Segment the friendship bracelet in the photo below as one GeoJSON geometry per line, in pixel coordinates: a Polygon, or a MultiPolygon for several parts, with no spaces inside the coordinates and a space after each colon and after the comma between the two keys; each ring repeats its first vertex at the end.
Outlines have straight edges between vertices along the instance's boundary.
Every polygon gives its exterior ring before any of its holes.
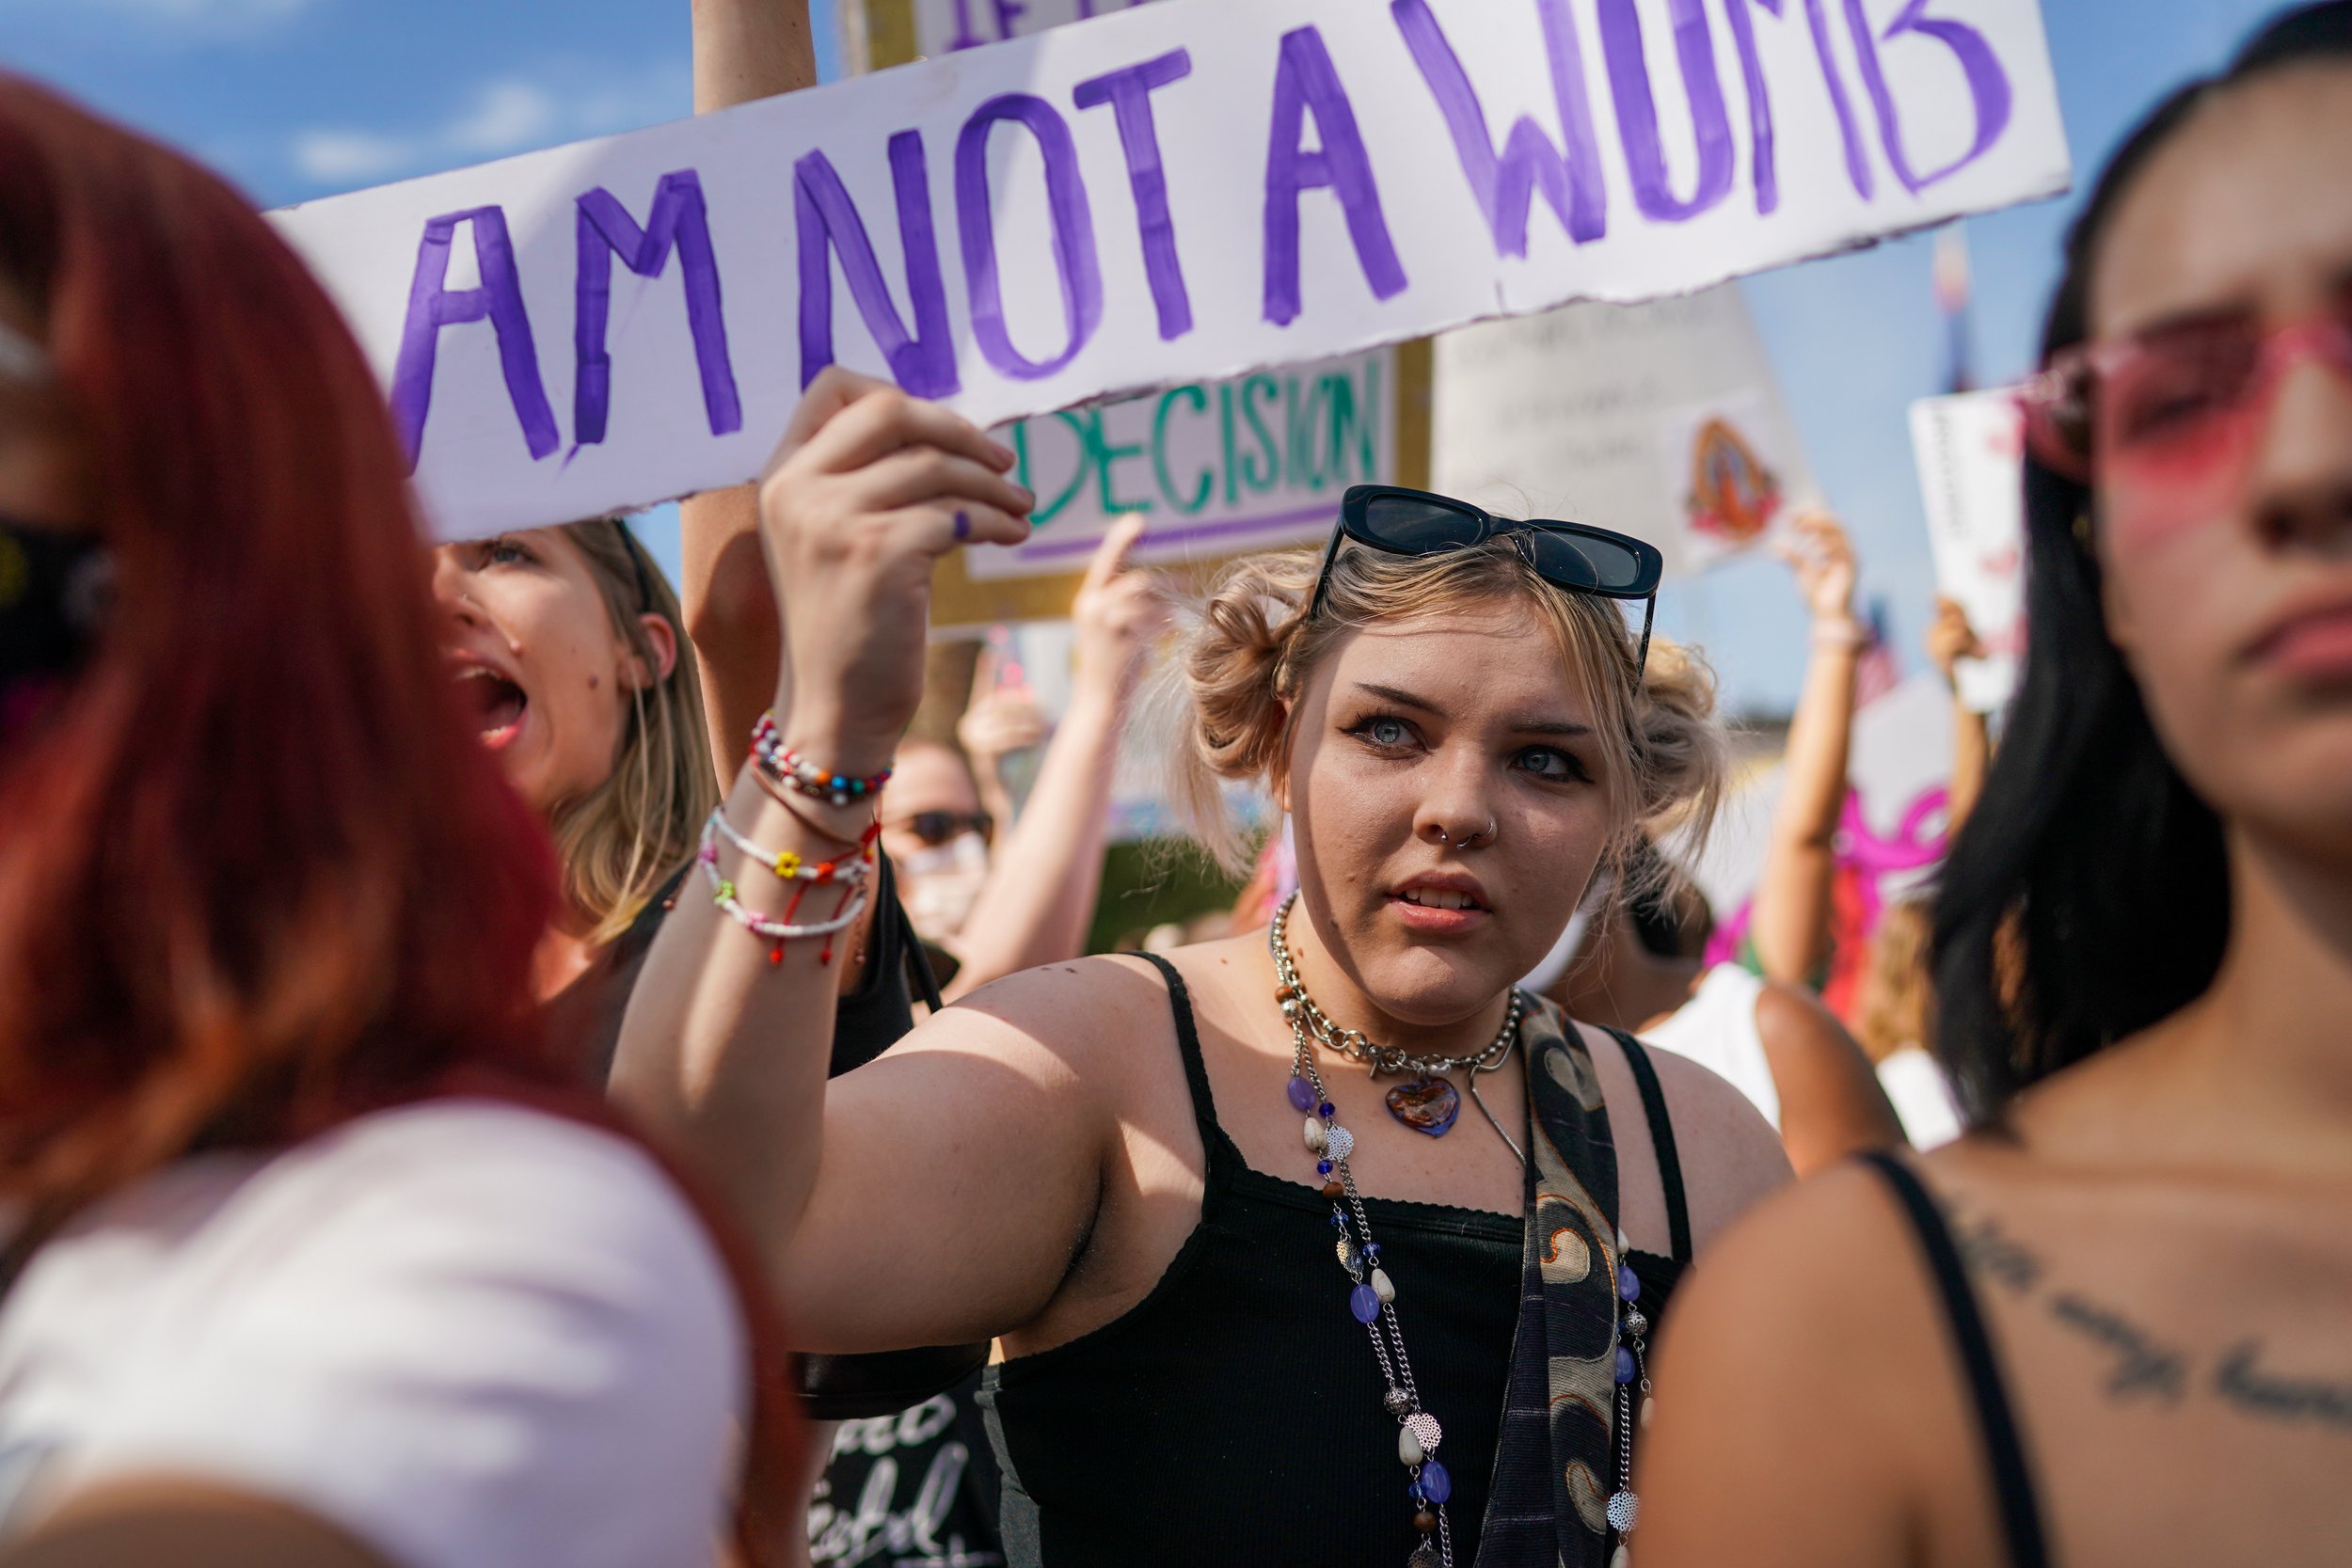
{"type": "Polygon", "coordinates": [[[716,847],[713,831],[748,857],[771,870],[779,879],[824,884],[838,882],[848,885],[864,885],[871,872],[871,864],[866,856],[866,843],[860,842],[852,854],[812,863],[793,851],[772,851],[749,840],[725,817],[723,804],[713,811],[703,836],[702,856],[707,863],[716,863],[716,847]]]}
{"type": "Polygon", "coordinates": [[[806,888],[796,891],[782,920],[773,920],[745,907],[739,899],[736,884],[719,871],[714,854],[700,858],[702,867],[712,887],[714,905],[748,931],[771,943],[769,958],[771,965],[781,965],[787,942],[820,937],[826,939],[819,964],[829,966],[834,950],[832,938],[856,925],[869,906],[864,886],[849,886],[833,918],[803,925],[791,923],[806,888]]]}
{"type": "Polygon", "coordinates": [[[1859,650],[1868,645],[1872,636],[1870,629],[1859,621],[1850,619],[1840,624],[1820,624],[1812,629],[1810,641],[1816,647],[1859,650]]]}
{"type": "Polygon", "coordinates": [[[808,799],[790,790],[769,776],[764,770],[754,766],[749,774],[764,794],[794,817],[803,828],[816,836],[849,847],[870,848],[878,837],[881,830],[878,816],[871,820],[864,831],[854,838],[844,835],[837,830],[813,819],[802,803],[808,799]]]}
{"type": "Polygon", "coordinates": [[[784,745],[782,734],[771,711],[763,715],[751,737],[751,759],[765,776],[800,793],[826,800],[836,806],[848,806],[882,789],[894,773],[889,767],[865,778],[829,772],[813,765],[784,745]]]}

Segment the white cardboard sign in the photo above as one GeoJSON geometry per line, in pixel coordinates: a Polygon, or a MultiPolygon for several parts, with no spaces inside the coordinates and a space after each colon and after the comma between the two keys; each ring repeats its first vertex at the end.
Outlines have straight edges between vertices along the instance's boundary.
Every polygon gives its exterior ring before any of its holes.
{"type": "Polygon", "coordinates": [[[1735,286],[1635,306],[1579,304],[1527,319],[1484,324],[1438,339],[1434,379],[1433,483],[1439,491],[1473,499],[1501,514],[1579,519],[1632,533],[1659,546],[1672,572],[1692,572],[1764,538],[1815,493],[1804,455],[1750,316],[1735,286]]]}
{"type": "Polygon", "coordinates": [[[2023,476],[2023,424],[2011,390],[1994,390],[1918,400],[1911,407],[1912,430],[1940,592],[1964,610],[1987,657],[1961,661],[1956,673],[1962,699],[1976,712],[1994,712],[2005,705],[2014,689],[2025,648],[2023,476]]]}
{"type": "Polygon", "coordinates": [[[998,433],[1017,453],[1015,475],[1040,497],[1031,539],[1011,548],[969,551],[965,568],[976,581],[1083,570],[1099,542],[1123,515],[1141,514],[1148,527],[1132,558],[1148,563],[1197,560],[1327,536],[1345,487],[1386,481],[1393,471],[1397,366],[1386,350],[1272,371],[1029,419],[998,433]]]}
{"type": "Polygon", "coordinates": [[[383,376],[436,526],[453,536],[553,522],[742,482],[755,475],[806,380],[829,361],[886,374],[987,424],[1127,393],[1370,349],[1477,320],[1538,311],[1579,298],[1645,300],[2065,188],[2069,162],[2040,16],[2029,0],[1852,0],[1842,7],[1715,8],[1693,0],[1166,0],[1038,35],[679,122],[288,209],[278,222],[327,282],[383,376]]]}
{"type": "Polygon", "coordinates": [[[914,17],[916,52],[926,56],[959,52],[1032,35],[1056,26],[1090,20],[1144,4],[1148,0],[914,0],[914,17]]]}

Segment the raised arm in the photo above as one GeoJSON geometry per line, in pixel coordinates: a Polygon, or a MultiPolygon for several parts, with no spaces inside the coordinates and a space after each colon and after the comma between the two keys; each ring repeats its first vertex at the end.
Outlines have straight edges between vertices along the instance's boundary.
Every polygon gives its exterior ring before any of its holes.
{"type": "Polygon", "coordinates": [[[1954,712],[1954,760],[1947,804],[1947,833],[1957,834],[1981,793],[1990,766],[1991,744],[1987,716],[1969,707],[1960,697],[1956,665],[1962,657],[1979,657],[1982,649],[1963,609],[1954,601],[1939,596],[1936,616],[1927,635],[1928,653],[1952,692],[1954,712]]]}
{"type": "Polygon", "coordinates": [[[1811,619],[1811,655],[1788,736],[1782,790],[1775,809],[1763,872],[1752,905],[1749,930],[1766,979],[1809,985],[1829,952],[1835,837],[1845,795],[1857,662],[1868,635],[1851,612],[1857,569],[1849,538],[1834,517],[1815,512],[1796,520],[1792,565],[1811,619]]]}
{"type": "MultiPolygon", "coordinates": [[[[1024,1324],[1048,1303],[1091,1218],[1103,1164],[1116,1132],[1115,1085],[1073,1056],[1109,1032],[1083,1015],[1089,988],[1066,976],[939,1015],[873,1065],[827,1085],[834,977],[815,935],[773,947],[718,909],[700,875],[662,927],[632,996],[614,1072],[614,1094],[691,1155],[746,1221],[803,1346],[846,1352],[972,1341],[1024,1324]]],[[[787,745],[834,774],[867,776],[884,768],[921,695],[931,566],[961,539],[1001,544],[1025,537],[1031,496],[1004,477],[1012,457],[958,416],[837,369],[812,385],[760,489],[761,543],[787,641],[789,675],[776,680],[787,745]]],[[[714,869],[743,907],[781,915],[790,897],[770,862],[787,851],[811,863],[851,853],[874,809],[791,792],[744,768],[724,805],[730,823],[762,851],[758,859],[723,843],[714,869]]],[[[821,886],[801,900],[800,922],[832,915],[839,894],[821,886]]]]}
{"type": "Polygon", "coordinates": [[[945,994],[951,1001],[1006,974],[1082,955],[1099,895],[1118,748],[1140,669],[1155,635],[1168,625],[1168,602],[1150,574],[1128,568],[1125,559],[1143,531],[1140,519],[1128,519],[1106,537],[1094,557],[1073,609],[1077,633],[1077,665],[1073,702],[1049,743],[1027,805],[995,856],[993,869],[964,927],[961,966],[945,994]]]}
{"type": "MultiPolygon", "coordinates": [[[[755,487],[747,485],[690,498],[681,504],[682,598],[688,631],[700,658],[704,701],[719,778],[729,779],[741,760],[741,748],[775,687],[781,641],[757,535],[758,510],[755,487]]],[[[692,0],[694,107],[703,113],[815,85],[816,71],[806,0],[692,0]]]]}

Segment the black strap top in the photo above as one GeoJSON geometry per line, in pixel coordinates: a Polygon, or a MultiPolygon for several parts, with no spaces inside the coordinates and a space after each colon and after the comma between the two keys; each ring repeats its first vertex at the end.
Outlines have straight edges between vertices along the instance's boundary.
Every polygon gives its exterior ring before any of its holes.
{"type": "MultiPolygon", "coordinates": [[[[1199,1222],[1147,1298],[1113,1323],[1057,1348],[991,1367],[980,1396],[1004,1477],[1001,1530],[1008,1561],[1029,1568],[1141,1568],[1216,1561],[1401,1563],[1416,1545],[1393,1422],[1381,1412],[1384,1383],[1364,1332],[1349,1313],[1327,1205],[1314,1188],[1251,1169],[1218,1122],[1185,988],[1175,969],[1154,957],[1168,985],[1176,1034],[1206,1161],[1199,1222]]],[[[1444,1428],[1455,1561],[1473,1562],[1490,1480],[1519,1303],[1522,1226],[1519,1216],[1369,1197],[1364,1204],[1394,1279],[1417,1382],[1444,1428]]],[[[1680,1266],[1673,1259],[1630,1252],[1645,1307],[1669,1293],[1680,1266]]],[[[1661,1159],[1672,1155],[1671,1132],[1645,1091],[1661,1159]]]]}
{"type": "Polygon", "coordinates": [[[2041,1508],[2021,1436],[1985,1321],[1953,1236],[1938,1204],[1910,1165],[1894,1156],[1878,1151],[1861,1157],[1885,1182],[1899,1201],[1929,1265],[1969,1388],[1993,1480],[2001,1525],[2012,1568],[2047,1568],[2050,1561],[2041,1508]]]}

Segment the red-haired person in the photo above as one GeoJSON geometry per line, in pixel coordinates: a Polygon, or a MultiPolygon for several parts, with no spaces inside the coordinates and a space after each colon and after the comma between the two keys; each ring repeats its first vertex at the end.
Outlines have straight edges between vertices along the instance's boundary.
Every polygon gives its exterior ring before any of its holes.
{"type": "Polygon", "coordinates": [[[478,743],[453,691],[397,446],[373,379],[329,302],[264,221],[214,177],[19,80],[0,78],[0,1563],[508,1567],[710,1563],[744,1451],[782,1464],[784,1429],[760,1416],[757,1316],[702,1213],[644,1148],[605,1124],[545,1048],[530,980],[556,879],[545,836],[478,743]]]}

